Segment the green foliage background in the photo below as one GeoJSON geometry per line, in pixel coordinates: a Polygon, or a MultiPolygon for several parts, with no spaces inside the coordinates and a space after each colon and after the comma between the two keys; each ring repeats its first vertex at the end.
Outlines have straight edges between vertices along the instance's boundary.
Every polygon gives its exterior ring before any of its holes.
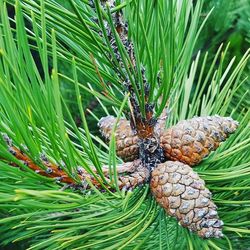
{"type": "MultiPolygon", "coordinates": [[[[0,156],[6,160],[0,160],[0,245],[4,249],[97,249],[245,249],[249,246],[250,164],[249,95],[250,81],[246,78],[249,74],[248,52],[250,37],[249,4],[247,0],[233,1],[220,0],[200,1],[124,1],[117,8],[123,7],[131,29],[130,34],[134,41],[137,61],[146,67],[147,77],[151,85],[151,100],[157,103],[156,111],[159,116],[169,99],[170,115],[167,126],[195,115],[213,115],[231,116],[240,122],[238,131],[224,143],[195,169],[206,182],[219,209],[219,215],[225,223],[223,239],[203,240],[179,226],[175,219],[168,217],[152,198],[148,185],[128,192],[120,191],[115,183],[112,187],[118,192],[101,192],[96,189],[76,191],[70,189],[62,190],[54,180],[37,175],[8,153],[6,143],[0,138],[0,156]],[[8,166],[9,161],[17,163],[23,170],[8,166]],[[157,85],[156,79],[159,71],[161,84],[157,85]]],[[[0,131],[8,134],[16,145],[40,166],[39,154],[44,151],[52,161],[60,164],[77,182],[76,167],[80,165],[91,173],[91,165],[95,166],[99,175],[103,177],[101,166],[108,163],[111,172],[121,160],[115,154],[114,139],[107,147],[98,133],[96,125],[99,118],[108,114],[122,116],[128,113],[127,99],[119,73],[124,76],[124,72],[116,61],[107,41],[101,39],[97,31],[101,29],[93,21],[93,17],[103,16],[110,21],[110,15],[102,13],[98,3],[97,14],[83,1],[74,0],[68,2],[48,0],[0,1],[0,131]],[[10,13],[14,5],[15,16],[10,13]],[[60,163],[64,160],[66,167],[60,163]]],[[[142,85],[140,74],[127,68],[126,73],[142,85]]],[[[129,61],[123,46],[118,44],[124,63],[129,61]]],[[[144,93],[138,89],[138,97],[144,93]]],[[[105,188],[104,177],[101,181],[105,188]]]]}

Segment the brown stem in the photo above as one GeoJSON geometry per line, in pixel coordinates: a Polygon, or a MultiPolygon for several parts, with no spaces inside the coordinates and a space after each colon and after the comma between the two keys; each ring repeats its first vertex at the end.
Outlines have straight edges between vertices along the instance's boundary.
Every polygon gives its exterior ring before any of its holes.
{"type": "MultiPolygon", "coordinates": [[[[38,174],[51,178],[53,178],[59,182],[69,184],[75,186],[79,186],[76,180],[69,176],[62,168],[48,160],[41,159],[43,166],[47,168],[45,169],[42,168],[35,163],[26,155],[20,150],[16,147],[12,146],[9,146],[9,150],[18,160],[22,161],[25,165],[38,174]]],[[[120,189],[132,189],[148,180],[149,176],[148,170],[144,167],[142,165],[140,160],[134,160],[136,161],[124,163],[116,166],[118,177],[118,184],[120,189]]],[[[80,186],[84,186],[84,188],[89,188],[87,180],[89,180],[96,188],[102,189],[101,185],[96,178],[90,174],[83,168],[78,168],[78,176],[82,183],[80,186]]],[[[102,167],[107,183],[111,183],[109,173],[109,168],[106,164],[102,167]]],[[[93,172],[95,172],[98,178],[98,174],[94,167],[92,167],[93,172]]],[[[17,164],[9,163],[10,165],[15,166],[17,164]]],[[[108,189],[112,189],[111,186],[107,186],[108,189]]]]}

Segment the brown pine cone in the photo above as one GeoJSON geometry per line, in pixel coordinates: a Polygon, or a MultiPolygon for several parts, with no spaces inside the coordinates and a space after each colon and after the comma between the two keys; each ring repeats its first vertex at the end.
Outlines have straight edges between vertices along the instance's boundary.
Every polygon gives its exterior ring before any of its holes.
{"type": "MultiPolygon", "coordinates": [[[[122,175],[120,174],[118,178],[118,183],[121,190],[122,188],[127,190],[129,189],[133,189],[138,186],[146,182],[148,182],[150,176],[150,172],[149,169],[144,166],[143,165],[140,160],[136,160],[128,164],[134,167],[134,172],[129,172],[126,174],[122,175]]],[[[129,163],[125,163],[123,164],[127,164],[129,163]]]]}
{"type": "MultiPolygon", "coordinates": [[[[171,160],[181,161],[191,166],[196,165],[212,151],[218,148],[219,144],[226,139],[229,135],[235,131],[238,125],[238,122],[229,117],[222,117],[215,115],[216,116],[198,117],[181,121],[171,128],[164,130],[165,123],[165,119],[159,119],[155,127],[155,134],[160,137],[160,144],[164,151],[166,157],[171,160]]],[[[116,139],[117,155],[125,161],[131,161],[137,159],[139,156],[138,138],[131,129],[129,121],[122,117],[119,122],[116,132],[116,139]]],[[[98,124],[101,132],[104,137],[109,140],[111,136],[111,132],[115,122],[116,118],[112,116],[108,116],[101,119],[98,124]]]]}
{"type": "Polygon", "coordinates": [[[226,139],[229,135],[235,131],[238,126],[238,122],[229,117],[221,117],[216,115],[214,116],[201,117],[197,117],[187,120],[181,121],[174,126],[164,131],[160,138],[161,147],[163,148],[166,157],[171,160],[180,161],[187,164],[191,166],[196,165],[205,157],[212,151],[218,148],[219,144],[226,139]]]}
{"type": "MultiPolygon", "coordinates": [[[[138,140],[138,138],[131,129],[130,122],[124,118],[121,118],[117,126],[117,128],[115,132],[116,141],[116,145],[117,155],[122,158],[125,162],[130,161],[134,161],[132,160],[138,159],[139,153],[139,148],[137,144],[138,140]]],[[[109,141],[111,137],[112,130],[116,120],[116,118],[112,116],[109,116],[101,118],[98,124],[101,133],[106,140],[109,141]]]]}
{"type": "MultiPolygon", "coordinates": [[[[117,128],[115,132],[116,140],[116,145],[117,155],[122,158],[125,162],[132,161],[139,158],[139,146],[137,145],[138,141],[138,136],[134,133],[132,129],[131,130],[130,122],[124,118],[121,118],[118,124],[117,128]]],[[[101,118],[98,124],[101,133],[104,138],[108,141],[110,140],[113,127],[115,123],[116,119],[115,117],[111,116],[108,116],[101,118]]],[[[165,126],[165,119],[166,118],[163,117],[159,118],[155,128],[155,132],[159,136],[163,133],[165,126]]]]}
{"type": "MultiPolygon", "coordinates": [[[[124,163],[116,166],[116,170],[118,175],[118,183],[119,189],[131,190],[140,185],[146,182],[148,182],[150,176],[150,172],[142,163],[139,159],[138,159],[131,162],[124,163]]],[[[97,188],[102,188],[102,187],[99,182],[95,179],[95,177],[87,172],[84,168],[80,167],[78,167],[78,173],[80,178],[84,181],[88,178],[97,188]]],[[[109,167],[105,165],[103,166],[102,167],[103,173],[108,184],[109,183],[110,183],[109,167]]],[[[93,166],[93,172],[95,172],[96,176],[101,179],[93,166]]],[[[85,187],[86,189],[88,186],[87,181],[85,187]]]]}
{"type": "Polygon", "coordinates": [[[167,214],[176,218],[183,227],[187,227],[191,231],[196,232],[201,238],[209,238],[214,237],[218,238],[223,236],[222,229],[223,222],[218,218],[216,206],[211,199],[211,193],[205,186],[204,182],[189,166],[179,162],[168,161],[158,165],[153,171],[150,185],[151,187],[151,191],[155,197],[157,202],[164,208],[167,214]]]}

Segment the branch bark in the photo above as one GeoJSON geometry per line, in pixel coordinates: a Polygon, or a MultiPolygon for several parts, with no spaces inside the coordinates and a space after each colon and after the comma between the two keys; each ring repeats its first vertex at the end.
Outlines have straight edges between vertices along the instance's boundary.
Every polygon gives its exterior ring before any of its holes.
{"type": "MultiPolygon", "coordinates": [[[[19,160],[25,165],[38,174],[44,176],[55,179],[56,182],[68,184],[76,187],[78,186],[86,188],[86,189],[91,187],[88,184],[87,180],[91,182],[93,185],[99,189],[103,189],[100,183],[94,176],[89,173],[82,167],[78,167],[77,174],[82,183],[78,183],[76,177],[75,179],[71,177],[59,166],[53,163],[46,159],[41,159],[42,165],[45,167],[43,168],[38,165],[18,148],[13,145],[9,146],[9,151],[15,158],[19,160]]],[[[140,160],[136,160],[134,161],[125,163],[117,165],[116,168],[117,172],[119,189],[133,189],[139,185],[143,184],[144,182],[148,181],[150,174],[147,168],[143,166],[140,160]]],[[[109,166],[103,165],[102,169],[108,184],[107,188],[112,190],[112,184],[110,180],[109,166]]],[[[91,167],[98,178],[98,174],[94,166],[91,167]]],[[[19,167],[14,163],[8,162],[9,165],[15,167],[19,167]]]]}

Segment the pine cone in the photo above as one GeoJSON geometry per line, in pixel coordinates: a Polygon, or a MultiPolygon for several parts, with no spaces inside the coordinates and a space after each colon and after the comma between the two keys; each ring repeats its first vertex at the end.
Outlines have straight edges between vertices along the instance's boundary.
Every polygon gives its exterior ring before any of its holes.
{"type": "Polygon", "coordinates": [[[138,186],[146,182],[148,182],[150,176],[150,172],[149,169],[144,166],[140,160],[136,160],[130,163],[125,163],[123,164],[128,164],[132,166],[135,169],[134,172],[129,173],[129,172],[125,175],[119,175],[118,182],[120,189],[122,189],[122,188],[127,190],[129,189],[133,189],[138,186]]]}
{"type": "Polygon", "coordinates": [[[200,237],[205,238],[215,237],[218,238],[223,236],[222,231],[221,232],[223,223],[218,217],[216,209],[218,209],[211,199],[211,193],[205,186],[204,181],[193,171],[191,167],[180,162],[167,161],[167,162],[158,165],[153,171],[150,185],[151,187],[151,191],[155,197],[157,202],[161,205],[170,216],[176,217],[182,226],[190,229],[190,231],[196,232],[200,237]]]}
{"type": "MultiPolygon", "coordinates": [[[[229,135],[235,131],[238,125],[238,122],[229,117],[222,117],[215,115],[217,116],[199,117],[181,121],[171,128],[164,130],[165,124],[164,118],[158,120],[158,122],[155,127],[155,134],[160,137],[160,143],[165,155],[168,159],[180,161],[191,166],[196,165],[205,157],[219,146],[220,142],[224,141],[229,135]]],[[[119,122],[116,132],[117,155],[125,161],[131,161],[139,158],[138,138],[131,129],[129,121],[122,117],[119,122]]],[[[98,125],[103,136],[108,140],[110,139],[112,129],[116,120],[113,116],[108,116],[101,119],[98,125]]]]}
{"type": "MultiPolygon", "coordinates": [[[[117,128],[115,132],[116,140],[116,145],[117,155],[122,158],[125,162],[132,161],[139,158],[139,154],[138,137],[133,131],[130,126],[130,122],[124,118],[121,118],[118,124],[117,128]]],[[[109,116],[101,118],[98,124],[101,133],[104,138],[108,141],[110,140],[111,136],[112,129],[115,123],[116,119],[116,118],[112,116],[109,116]]],[[[155,133],[159,136],[163,133],[165,126],[165,118],[159,118],[155,128],[155,133]]]]}
{"type": "Polygon", "coordinates": [[[174,126],[164,131],[160,138],[161,147],[163,148],[165,155],[168,159],[176,161],[180,161],[187,164],[191,166],[196,165],[205,157],[212,151],[218,148],[219,144],[226,139],[229,135],[235,131],[238,125],[238,122],[229,117],[221,117],[216,115],[214,116],[201,117],[197,117],[187,120],[181,121],[174,126]]]}
{"type": "MultiPolygon", "coordinates": [[[[137,159],[137,160],[130,162],[124,163],[116,166],[116,170],[118,175],[118,183],[119,189],[131,190],[140,185],[146,182],[148,182],[150,175],[150,171],[142,164],[141,160],[137,159]]],[[[78,167],[78,172],[79,176],[83,181],[83,182],[88,178],[96,187],[100,189],[102,187],[99,182],[95,179],[95,177],[87,172],[84,168],[78,167]]],[[[105,165],[103,166],[102,167],[103,173],[108,184],[109,183],[110,183],[109,167],[105,165]]],[[[94,168],[93,167],[93,172],[95,172],[97,177],[101,179],[100,177],[94,168]]],[[[86,182],[85,188],[89,187],[87,183],[86,182]]]]}
{"type": "MultiPolygon", "coordinates": [[[[116,145],[117,155],[122,158],[125,162],[130,161],[134,161],[132,160],[138,159],[139,153],[139,148],[137,144],[138,140],[138,138],[131,129],[130,122],[124,118],[121,118],[118,124],[117,128],[115,132],[116,141],[116,145]]],[[[104,138],[108,140],[109,141],[111,137],[112,129],[115,123],[116,119],[116,118],[112,116],[108,116],[100,119],[98,126],[100,127],[100,131],[104,138]]]]}

